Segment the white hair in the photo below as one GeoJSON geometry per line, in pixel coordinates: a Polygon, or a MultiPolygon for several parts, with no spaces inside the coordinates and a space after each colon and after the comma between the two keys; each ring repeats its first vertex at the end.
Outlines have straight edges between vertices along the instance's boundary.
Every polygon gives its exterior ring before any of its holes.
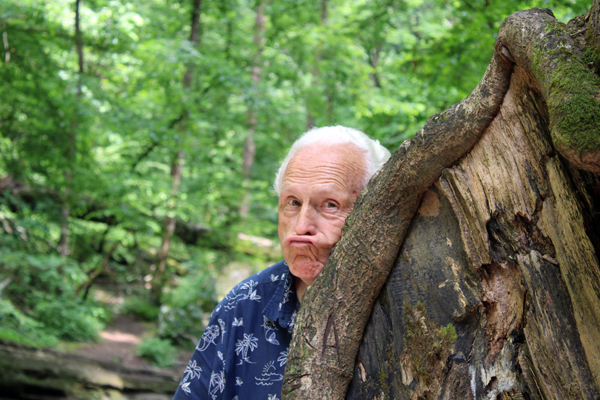
{"type": "Polygon", "coordinates": [[[290,150],[281,165],[275,177],[274,188],[275,192],[279,195],[283,181],[283,177],[289,162],[300,150],[306,147],[317,144],[324,145],[337,145],[349,143],[357,147],[363,155],[366,167],[365,176],[363,180],[361,189],[365,187],[371,178],[377,171],[390,157],[390,152],[380,144],[378,140],[374,140],[364,133],[355,129],[342,126],[326,126],[328,127],[314,128],[306,132],[294,142],[290,150]]]}

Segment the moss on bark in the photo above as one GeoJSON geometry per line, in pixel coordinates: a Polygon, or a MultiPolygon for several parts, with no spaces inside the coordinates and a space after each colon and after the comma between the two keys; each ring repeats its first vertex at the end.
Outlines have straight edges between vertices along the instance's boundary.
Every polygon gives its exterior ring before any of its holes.
{"type": "Polygon", "coordinates": [[[546,84],[547,99],[550,116],[550,125],[554,142],[580,153],[600,150],[600,78],[586,64],[596,57],[593,49],[588,48],[589,53],[581,53],[569,39],[570,35],[565,25],[553,20],[548,20],[545,29],[545,38],[537,46],[534,61],[533,71],[538,81],[546,84]],[[554,48],[549,52],[548,47],[554,48]]]}
{"type": "Polygon", "coordinates": [[[452,324],[445,326],[439,326],[428,318],[426,309],[423,303],[419,302],[413,307],[405,302],[403,315],[406,332],[404,354],[412,365],[412,376],[426,386],[430,385],[435,381],[442,381],[440,364],[445,364],[448,357],[451,354],[454,343],[457,338],[456,330],[452,324]]]}

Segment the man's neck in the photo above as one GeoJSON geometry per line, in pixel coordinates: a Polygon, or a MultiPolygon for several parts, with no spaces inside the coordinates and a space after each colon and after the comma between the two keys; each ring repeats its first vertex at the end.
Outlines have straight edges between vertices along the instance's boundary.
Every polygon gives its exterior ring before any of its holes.
{"type": "Polygon", "coordinates": [[[296,285],[296,295],[299,302],[301,302],[303,295],[306,290],[308,286],[304,281],[298,278],[296,278],[295,287],[296,285]]]}

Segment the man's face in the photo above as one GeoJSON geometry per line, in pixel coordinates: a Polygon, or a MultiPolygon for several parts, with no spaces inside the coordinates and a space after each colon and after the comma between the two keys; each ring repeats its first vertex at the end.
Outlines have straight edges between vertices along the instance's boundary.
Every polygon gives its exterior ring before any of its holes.
{"type": "Polygon", "coordinates": [[[339,241],[346,218],[352,210],[354,202],[361,188],[361,182],[365,173],[364,157],[354,145],[345,144],[335,146],[311,145],[299,151],[290,161],[284,174],[280,192],[278,213],[279,217],[278,230],[283,254],[292,274],[301,280],[305,285],[311,285],[320,273],[329,256],[332,247],[339,241]]]}

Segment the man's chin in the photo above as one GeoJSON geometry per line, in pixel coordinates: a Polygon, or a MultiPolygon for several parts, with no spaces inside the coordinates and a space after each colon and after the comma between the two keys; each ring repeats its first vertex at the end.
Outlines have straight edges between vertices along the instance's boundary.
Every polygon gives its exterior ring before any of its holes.
{"type": "Polygon", "coordinates": [[[305,260],[299,260],[287,265],[289,265],[290,271],[293,275],[310,285],[318,276],[321,272],[324,266],[322,263],[313,261],[305,260]]]}

